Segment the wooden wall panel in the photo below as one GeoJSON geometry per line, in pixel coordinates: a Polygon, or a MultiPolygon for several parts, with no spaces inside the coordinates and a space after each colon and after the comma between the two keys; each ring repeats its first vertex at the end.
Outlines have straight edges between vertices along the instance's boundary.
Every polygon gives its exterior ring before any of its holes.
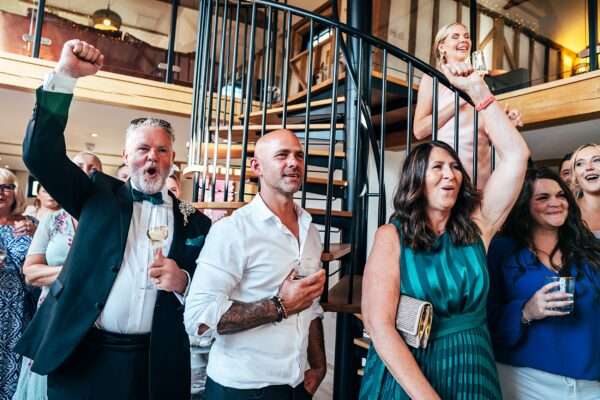
{"type": "Polygon", "coordinates": [[[431,27],[433,12],[433,3],[430,1],[425,2],[420,0],[417,17],[416,38],[416,45],[414,55],[423,60],[429,60],[430,58],[431,49],[433,40],[431,32],[431,27]]]}

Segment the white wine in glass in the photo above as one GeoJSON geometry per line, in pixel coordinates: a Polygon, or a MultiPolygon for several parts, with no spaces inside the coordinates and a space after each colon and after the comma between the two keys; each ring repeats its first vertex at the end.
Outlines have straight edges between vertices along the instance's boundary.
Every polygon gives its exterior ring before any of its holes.
{"type": "Polygon", "coordinates": [[[161,226],[152,226],[148,228],[147,235],[151,242],[154,249],[162,248],[165,242],[168,237],[168,226],[163,225],[161,226]]]}
{"type": "MultiPolygon", "coordinates": [[[[153,252],[154,256],[158,250],[163,248],[169,234],[168,223],[168,211],[162,207],[154,206],[151,212],[150,219],[147,231],[147,236],[150,240],[153,252]]],[[[146,285],[141,289],[155,289],[156,285],[151,281],[147,272],[146,277],[146,285]]]]}
{"type": "Polygon", "coordinates": [[[488,72],[487,67],[485,61],[483,52],[478,50],[479,51],[476,51],[472,52],[470,60],[471,60],[471,64],[473,68],[479,75],[483,76],[487,74],[488,72]]]}

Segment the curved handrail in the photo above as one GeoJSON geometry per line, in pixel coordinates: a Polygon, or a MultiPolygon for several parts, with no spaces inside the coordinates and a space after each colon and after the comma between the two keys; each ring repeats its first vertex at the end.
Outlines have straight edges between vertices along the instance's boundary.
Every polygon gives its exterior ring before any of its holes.
{"type": "Polygon", "coordinates": [[[322,24],[337,28],[344,32],[360,38],[379,48],[384,49],[390,54],[406,62],[411,62],[414,67],[429,75],[433,78],[437,78],[439,83],[443,84],[452,90],[458,92],[463,99],[473,105],[469,96],[461,90],[450,83],[446,76],[435,68],[401,49],[386,42],[376,37],[358,30],[338,21],[334,20],[294,6],[275,2],[271,0],[251,0],[251,2],[275,8],[318,21],[322,24]]]}

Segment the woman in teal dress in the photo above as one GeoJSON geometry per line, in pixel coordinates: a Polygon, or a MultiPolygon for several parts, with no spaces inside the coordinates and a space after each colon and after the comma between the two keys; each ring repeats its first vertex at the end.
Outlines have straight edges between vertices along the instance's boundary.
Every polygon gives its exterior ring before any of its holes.
{"type": "Polygon", "coordinates": [[[465,91],[481,110],[480,115],[488,129],[489,137],[501,159],[484,188],[481,201],[455,151],[443,142],[432,142],[416,146],[405,161],[394,200],[395,211],[390,223],[378,228],[363,278],[362,311],[365,327],[372,339],[359,398],[366,400],[426,399],[463,400],[502,399],[489,335],[486,325],[486,305],[489,283],[485,261],[486,250],[493,236],[501,226],[517,198],[525,174],[529,151],[519,132],[515,129],[499,104],[495,101],[483,79],[467,64],[447,64],[442,69],[453,85],[465,91]],[[432,302],[434,314],[430,340],[425,350],[407,347],[395,325],[398,304],[401,294],[432,302]]]}

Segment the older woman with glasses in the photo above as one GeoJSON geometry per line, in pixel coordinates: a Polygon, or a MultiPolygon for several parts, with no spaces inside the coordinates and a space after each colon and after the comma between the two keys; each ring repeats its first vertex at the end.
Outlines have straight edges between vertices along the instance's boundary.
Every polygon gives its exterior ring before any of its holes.
{"type": "Polygon", "coordinates": [[[25,206],[25,197],[14,174],[6,169],[0,168],[0,314],[2,318],[0,325],[0,400],[11,400],[17,385],[18,377],[21,364],[21,358],[13,349],[25,328],[31,316],[28,307],[28,297],[21,270],[31,239],[24,226],[28,219],[22,216],[25,206]]]}

